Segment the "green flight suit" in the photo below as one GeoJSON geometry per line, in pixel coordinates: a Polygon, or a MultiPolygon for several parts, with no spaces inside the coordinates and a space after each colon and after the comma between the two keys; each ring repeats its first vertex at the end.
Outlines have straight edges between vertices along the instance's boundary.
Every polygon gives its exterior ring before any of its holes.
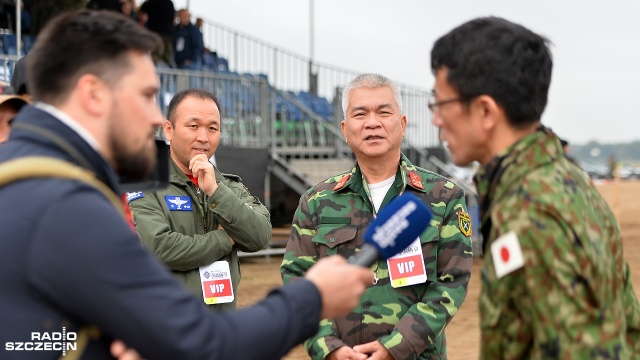
{"type": "Polygon", "coordinates": [[[199,298],[204,299],[198,267],[208,265],[216,261],[223,260],[229,263],[234,294],[234,302],[210,305],[213,310],[232,309],[236,308],[237,290],[241,275],[237,251],[254,252],[263,249],[271,239],[271,227],[269,212],[257,197],[251,195],[241,182],[240,178],[234,175],[224,175],[215,168],[215,177],[220,184],[212,196],[208,197],[194,185],[171,159],[169,183],[167,189],[130,195],[130,204],[137,230],[145,247],[159,258],[187,288],[192,293],[199,298]],[[192,207],[191,211],[170,210],[167,197],[190,196],[192,207]],[[219,224],[223,226],[223,230],[217,230],[219,224]],[[231,238],[237,242],[232,247],[231,238]]]}

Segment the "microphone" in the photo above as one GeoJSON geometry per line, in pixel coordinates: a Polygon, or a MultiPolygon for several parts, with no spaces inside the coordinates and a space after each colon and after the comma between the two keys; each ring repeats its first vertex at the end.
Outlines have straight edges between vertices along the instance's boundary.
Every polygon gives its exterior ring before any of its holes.
{"type": "Polygon", "coordinates": [[[429,226],[432,216],[431,212],[419,198],[409,193],[406,193],[395,198],[381,211],[368,227],[364,236],[364,243],[360,252],[348,259],[349,263],[366,267],[370,267],[380,258],[387,259],[401,252],[413,242],[429,226]]]}

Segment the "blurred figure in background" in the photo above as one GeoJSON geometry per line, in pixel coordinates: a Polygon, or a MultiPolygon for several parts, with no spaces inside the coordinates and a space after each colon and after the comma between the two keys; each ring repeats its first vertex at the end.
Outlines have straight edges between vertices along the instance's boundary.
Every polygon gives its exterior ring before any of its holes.
{"type": "Polygon", "coordinates": [[[201,70],[202,66],[203,46],[203,41],[201,32],[196,26],[191,23],[191,15],[187,9],[181,9],[178,13],[178,17],[179,23],[174,27],[173,34],[174,58],[176,66],[180,69],[197,70],[201,70]]]}
{"type": "Polygon", "coordinates": [[[139,9],[139,13],[144,13],[146,16],[145,26],[150,30],[156,33],[161,37],[163,44],[163,48],[154,52],[152,55],[157,65],[160,61],[170,67],[175,67],[174,57],[173,36],[172,37],[175,19],[175,8],[172,0],[146,0],[139,9]]]}

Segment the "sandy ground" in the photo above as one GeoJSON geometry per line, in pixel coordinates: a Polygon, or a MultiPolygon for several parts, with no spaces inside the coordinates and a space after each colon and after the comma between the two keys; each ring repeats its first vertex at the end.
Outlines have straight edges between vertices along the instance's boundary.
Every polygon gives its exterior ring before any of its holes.
{"type": "MultiPolygon", "coordinates": [[[[624,247],[625,257],[631,266],[633,284],[636,291],[640,297],[640,215],[640,182],[623,182],[618,184],[604,183],[597,186],[609,203],[617,217],[621,227],[624,240],[624,247]]],[[[477,301],[480,290],[479,270],[481,265],[481,260],[477,259],[474,263],[472,276],[467,297],[460,310],[446,329],[448,344],[448,354],[450,359],[455,360],[477,359],[479,352],[479,322],[477,310],[477,301]]],[[[239,307],[251,305],[265,296],[270,289],[281,285],[281,280],[279,274],[279,266],[282,259],[280,256],[262,257],[243,258],[241,266],[242,279],[238,293],[239,307]]],[[[284,359],[291,360],[310,359],[299,345],[291,351],[284,359]]]]}

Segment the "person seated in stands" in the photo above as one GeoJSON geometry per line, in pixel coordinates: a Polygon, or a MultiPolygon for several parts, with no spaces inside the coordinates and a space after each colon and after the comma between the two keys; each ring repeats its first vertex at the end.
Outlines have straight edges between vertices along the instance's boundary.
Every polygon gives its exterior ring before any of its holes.
{"type": "Polygon", "coordinates": [[[173,33],[174,59],[178,69],[202,70],[203,43],[201,31],[196,26],[191,23],[191,16],[187,9],[181,9],[178,13],[179,22],[175,27],[173,33]]]}

